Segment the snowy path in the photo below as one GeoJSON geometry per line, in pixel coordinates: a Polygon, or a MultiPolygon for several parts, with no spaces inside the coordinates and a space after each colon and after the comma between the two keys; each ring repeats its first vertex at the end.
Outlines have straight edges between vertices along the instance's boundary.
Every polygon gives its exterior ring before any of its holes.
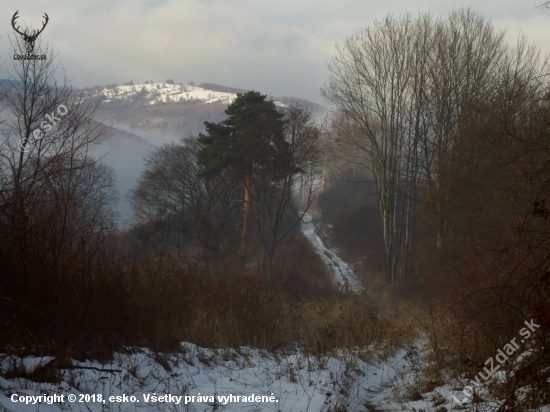
{"type": "MultiPolygon", "coordinates": [[[[28,357],[23,359],[0,353],[0,412],[248,412],[332,412],[336,410],[352,412],[407,412],[464,410],[468,403],[459,408],[452,398],[453,394],[463,399],[462,389],[467,382],[454,382],[450,379],[430,392],[419,393],[418,389],[426,387],[425,377],[419,374],[424,366],[422,354],[427,350],[419,340],[413,346],[396,351],[385,359],[375,356],[366,363],[362,354],[377,352],[374,347],[358,350],[340,350],[332,355],[314,356],[297,348],[280,351],[271,351],[242,347],[234,349],[209,349],[182,342],[180,351],[168,354],[155,352],[145,348],[127,347],[124,354],[116,352],[112,361],[106,363],[72,360],[68,367],[59,369],[61,381],[57,383],[33,382],[22,377],[4,378],[9,371],[17,370],[19,375],[28,374],[51,361],[52,357],[28,357]]],[[[489,401],[477,404],[477,410],[497,410],[499,402],[489,401]]],[[[489,398],[488,393],[479,392],[485,400],[489,398]]],[[[538,411],[550,412],[550,406],[538,411]]]]}
{"type": "MultiPolygon", "coordinates": [[[[128,348],[129,354],[116,353],[113,360],[107,363],[73,361],[70,369],[61,369],[61,383],[37,383],[23,378],[5,379],[0,377],[0,412],[50,412],[73,411],[100,412],[153,412],[240,412],[244,411],[303,412],[327,412],[335,410],[339,404],[351,412],[367,412],[372,405],[380,405],[382,392],[404,372],[412,367],[402,349],[385,361],[375,360],[368,364],[350,352],[342,352],[336,358],[328,356],[316,357],[297,349],[285,353],[246,348],[212,350],[184,342],[181,353],[162,354],[143,348],[128,348]],[[64,400],[48,403],[48,399],[26,398],[24,396],[64,395],[64,400]],[[75,395],[75,400],[68,399],[68,395],[75,395]]],[[[13,366],[28,373],[54,358],[27,358],[5,357],[0,354],[0,376],[13,366]]]]}
{"type": "Polygon", "coordinates": [[[355,293],[361,293],[364,289],[359,278],[358,278],[354,268],[349,264],[343,260],[332,250],[326,247],[317,233],[317,228],[315,224],[313,216],[308,213],[304,213],[303,220],[301,228],[303,233],[313,246],[317,253],[328,267],[334,279],[339,290],[344,291],[348,290],[355,293]]]}

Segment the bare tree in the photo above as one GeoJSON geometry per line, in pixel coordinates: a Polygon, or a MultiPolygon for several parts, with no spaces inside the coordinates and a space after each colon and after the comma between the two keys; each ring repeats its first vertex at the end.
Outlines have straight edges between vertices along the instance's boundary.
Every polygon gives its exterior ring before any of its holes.
{"type": "Polygon", "coordinates": [[[403,169],[406,163],[406,139],[409,134],[412,99],[410,90],[415,79],[413,66],[415,25],[412,19],[408,16],[399,18],[388,17],[382,21],[376,21],[373,28],[367,28],[345,40],[344,46],[338,49],[337,55],[329,66],[331,74],[329,83],[322,91],[323,95],[334,104],[345,118],[340,124],[340,146],[351,162],[367,167],[374,177],[379,208],[382,216],[385,253],[385,275],[387,283],[392,283],[395,279],[399,259],[401,228],[398,223],[403,169]]]}
{"type": "MultiPolygon", "coordinates": [[[[339,109],[338,117],[334,123],[340,153],[350,162],[369,169],[376,183],[379,208],[382,216],[386,261],[386,281],[392,284],[399,270],[405,277],[411,275],[414,264],[414,239],[417,232],[416,217],[419,201],[426,201],[433,213],[437,248],[441,250],[448,235],[457,232],[457,217],[471,199],[456,194],[466,187],[458,183],[457,174],[470,162],[458,154],[467,146],[473,149],[474,135],[470,134],[472,124],[489,124],[493,106],[502,105],[502,85],[513,77],[513,67],[520,73],[531,73],[533,56],[524,43],[513,51],[502,42],[504,34],[496,30],[485,19],[469,10],[452,12],[447,19],[434,19],[429,14],[413,19],[409,16],[397,18],[389,17],[347,39],[330,65],[331,79],[322,92],[339,109]]],[[[500,120],[513,118],[513,111],[498,114],[500,120]]],[[[475,190],[473,181],[469,190],[475,190]]]]}
{"type": "MultiPolygon", "coordinates": [[[[6,92],[5,101],[9,112],[0,130],[0,167],[2,171],[3,187],[0,193],[0,203],[4,210],[0,224],[0,234],[14,252],[13,260],[25,262],[19,265],[31,276],[38,267],[60,277],[66,268],[76,269],[74,254],[64,253],[68,251],[78,253],[86,243],[86,259],[90,260],[107,232],[113,228],[114,222],[109,206],[113,198],[112,185],[113,176],[103,167],[97,165],[87,154],[88,146],[103,133],[102,125],[92,120],[95,107],[86,104],[83,97],[75,94],[65,80],[60,85],[56,79],[55,55],[52,51],[45,49],[38,42],[38,48],[48,57],[43,60],[16,60],[13,64],[12,82],[18,86],[6,92]],[[98,241],[95,248],[88,243],[98,241]]],[[[12,44],[13,54],[24,54],[25,42],[19,38],[12,44]]]]}
{"type": "Polygon", "coordinates": [[[314,192],[320,186],[315,187],[314,179],[318,178],[321,155],[323,150],[322,141],[324,127],[316,124],[310,111],[297,103],[293,103],[285,110],[284,127],[285,138],[288,146],[290,166],[282,167],[274,163],[272,169],[262,168],[254,175],[251,183],[254,195],[253,199],[255,215],[261,247],[260,262],[263,267],[267,258],[268,273],[271,274],[273,261],[277,246],[283,241],[293,228],[298,225],[314,199],[314,192]],[[304,199],[300,199],[306,205],[299,211],[294,201],[295,201],[305,193],[304,199]],[[301,175],[309,175],[310,179],[300,180],[295,178],[301,175]]]}
{"type": "Polygon", "coordinates": [[[462,10],[451,13],[448,19],[436,21],[432,33],[432,46],[427,50],[426,79],[424,88],[425,100],[429,108],[424,112],[429,127],[422,135],[421,141],[422,165],[429,197],[436,220],[437,248],[441,250],[446,236],[452,231],[454,214],[459,207],[455,202],[459,197],[454,196],[453,189],[449,184],[451,171],[453,167],[452,153],[460,138],[460,131],[464,123],[472,120],[469,115],[473,112],[480,113],[492,102],[497,91],[498,69],[506,49],[503,40],[504,33],[496,31],[493,26],[482,17],[468,10],[462,10]]]}
{"type": "Polygon", "coordinates": [[[218,273],[225,255],[235,255],[236,251],[232,246],[238,244],[234,229],[238,222],[238,199],[237,190],[238,184],[226,173],[222,173],[210,179],[199,179],[200,168],[197,162],[197,153],[201,148],[195,137],[190,136],[179,143],[166,144],[151,154],[146,161],[146,167],[131,195],[131,199],[136,219],[136,228],[144,245],[154,243],[163,250],[179,250],[194,245],[202,250],[205,261],[210,261],[208,256],[212,254],[218,273]]]}

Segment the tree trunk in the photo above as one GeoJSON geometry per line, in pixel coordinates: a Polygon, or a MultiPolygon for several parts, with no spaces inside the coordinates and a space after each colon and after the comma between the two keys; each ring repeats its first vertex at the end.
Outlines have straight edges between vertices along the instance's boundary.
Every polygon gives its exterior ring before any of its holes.
{"type": "Polygon", "coordinates": [[[242,228],[241,241],[240,254],[242,259],[244,263],[246,263],[247,255],[247,244],[249,229],[250,215],[251,193],[251,183],[252,185],[251,176],[251,168],[248,167],[246,171],[245,178],[244,190],[243,207],[243,224],[242,228]]]}

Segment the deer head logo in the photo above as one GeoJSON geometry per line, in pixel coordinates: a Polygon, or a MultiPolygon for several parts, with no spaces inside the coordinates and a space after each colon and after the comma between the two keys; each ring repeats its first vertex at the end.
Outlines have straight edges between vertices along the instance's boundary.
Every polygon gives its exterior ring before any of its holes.
{"type": "Polygon", "coordinates": [[[19,16],[18,15],[18,11],[16,11],[12,18],[12,26],[17,33],[21,35],[23,39],[26,43],[26,50],[27,54],[32,54],[34,48],[34,44],[39,34],[43,31],[47,24],[49,19],[48,14],[44,13],[45,20],[41,29],[39,30],[34,30],[29,34],[27,29],[23,32],[19,31],[19,26],[16,27],[16,20],[19,16]]]}

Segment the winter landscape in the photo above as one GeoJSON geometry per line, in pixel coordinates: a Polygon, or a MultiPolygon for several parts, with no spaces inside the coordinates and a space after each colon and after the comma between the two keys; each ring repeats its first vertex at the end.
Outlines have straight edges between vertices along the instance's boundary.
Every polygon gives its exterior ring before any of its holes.
{"type": "Polygon", "coordinates": [[[470,4],[466,1],[366,4],[358,0],[281,2],[162,0],[73,3],[7,0],[0,24],[0,412],[112,411],[437,412],[550,412],[550,46],[550,2],[470,4]]]}

